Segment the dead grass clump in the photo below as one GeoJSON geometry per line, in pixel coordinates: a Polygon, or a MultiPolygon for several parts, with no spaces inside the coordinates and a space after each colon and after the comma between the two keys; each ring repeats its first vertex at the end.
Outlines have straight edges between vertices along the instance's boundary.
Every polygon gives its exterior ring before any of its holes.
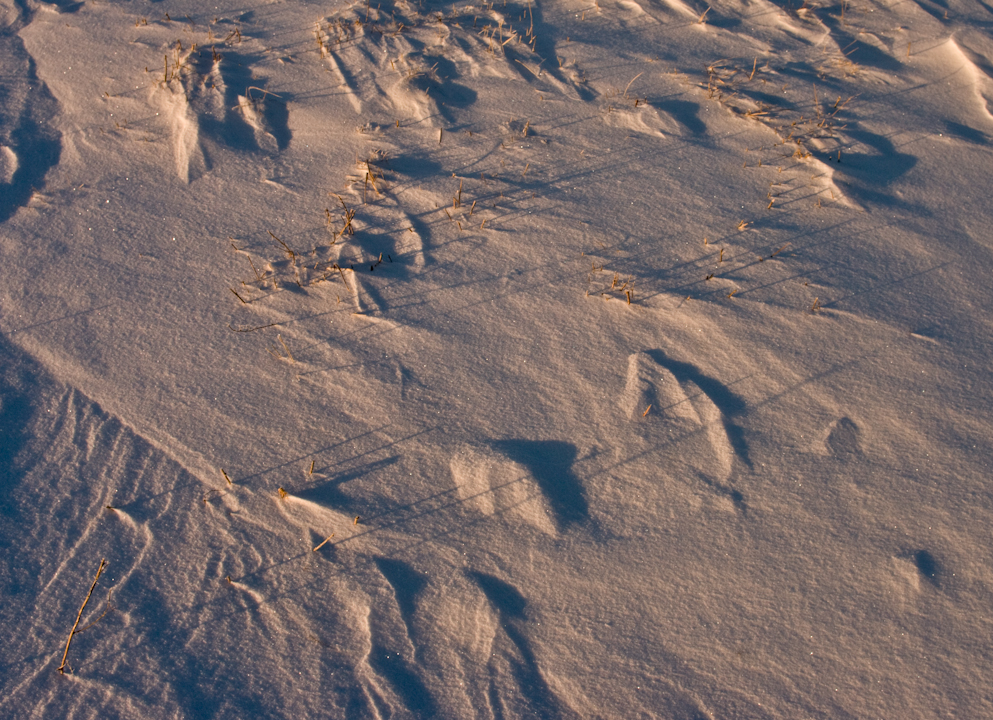
{"type": "Polygon", "coordinates": [[[604,264],[597,265],[593,260],[587,279],[586,297],[595,296],[606,300],[617,299],[624,299],[628,305],[633,304],[635,298],[634,291],[634,277],[622,278],[618,272],[612,273],[610,285],[608,286],[603,278],[604,264]]]}
{"type": "MultiPolygon", "coordinates": [[[[842,133],[847,125],[842,115],[856,95],[843,100],[840,95],[834,103],[822,100],[816,86],[806,91],[800,89],[790,92],[789,83],[778,86],[778,73],[768,63],[758,67],[757,58],[753,58],[753,63],[740,65],[725,59],[710,64],[706,70],[706,80],[699,83],[700,87],[706,89],[708,98],[717,102],[734,114],[757,121],[773,130],[779,138],[779,143],[770,148],[782,157],[804,160],[811,156],[812,149],[834,152],[847,142],[842,133]]],[[[760,156],[757,166],[762,167],[763,161],[760,156]]]]}

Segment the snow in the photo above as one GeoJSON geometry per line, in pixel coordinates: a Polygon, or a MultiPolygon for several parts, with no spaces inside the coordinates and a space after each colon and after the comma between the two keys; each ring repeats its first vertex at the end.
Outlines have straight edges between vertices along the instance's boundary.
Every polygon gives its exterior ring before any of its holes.
{"type": "Polygon", "coordinates": [[[255,1],[0,2],[0,358],[1,715],[8,717],[233,718],[258,717],[917,718],[993,716],[989,679],[991,556],[989,312],[993,51],[987,7],[977,2],[764,2],[509,0],[505,3],[255,1]],[[67,673],[57,672],[76,615],[102,558],[108,562],[69,647],[67,673]]]}

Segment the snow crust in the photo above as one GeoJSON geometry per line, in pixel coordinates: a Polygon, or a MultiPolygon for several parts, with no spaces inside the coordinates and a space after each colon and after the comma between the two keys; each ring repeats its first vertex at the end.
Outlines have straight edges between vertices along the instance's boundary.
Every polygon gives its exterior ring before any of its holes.
{"type": "Polygon", "coordinates": [[[767,0],[531,0],[468,4],[421,2],[0,0],[0,638],[0,716],[22,718],[992,718],[990,403],[993,40],[988,5],[970,0],[771,2],[767,0]],[[57,671],[75,617],[102,557],[109,561],[70,644],[65,675],[57,671]]]}

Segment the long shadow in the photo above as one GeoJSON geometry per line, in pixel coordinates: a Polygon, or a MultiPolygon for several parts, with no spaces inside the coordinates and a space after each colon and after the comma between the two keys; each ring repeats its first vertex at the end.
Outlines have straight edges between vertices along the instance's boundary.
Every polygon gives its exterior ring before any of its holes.
{"type": "Polygon", "coordinates": [[[711,11],[706,14],[705,23],[708,25],[726,30],[740,27],[743,23],[741,19],[727,15],[722,15],[711,11]]]}
{"type": "Polygon", "coordinates": [[[233,148],[247,150],[262,150],[255,139],[255,131],[244,119],[240,111],[235,109],[239,104],[239,97],[243,96],[253,103],[257,112],[261,115],[264,127],[277,141],[277,146],[281,151],[288,146],[292,136],[288,125],[287,92],[280,91],[279,96],[250,88],[262,86],[264,82],[253,77],[252,66],[264,58],[255,55],[230,53],[218,64],[225,86],[225,117],[221,126],[214,129],[219,138],[233,148]]]}
{"type": "Polygon", "coordinates": [[[860,431],[857,425],[848,417],[842,417],[835,423],[825,443],[834,455],[841,458],[850,457],[860,457],[862,453],[860,443],[860,431]]]}
{"type": "Polygon", "coordinates": [[[941,565],[932,553],[924,549],[919,549],[912,554],[914,562],[918,570],[927,582],[938,588],[941,586],[940,577],[942,570],[941,565]]]}
{"type": "Polygon", "coordinates": [[[721,483],[701,472],[696,472],[698,479],[717,494],[726,497],[732,501],[736,509],[743,514],[747,513],[747,506],[744,495],[738,490],[732,486],[721,483]]]}
{"type": "MultiPolygon", "coordinates": [[[[500,617],[500,625],[518,652],[519,657],[509,657],[511,672],[523,697],[531,705],[527,709],[537,717],[550,718],[566,716],[555,694],[544,679],[535,656],[526,637],[522,626],[526,621],[527,600],[514,586],[489,574],[476,571],[468,571],[468,575],[478,586],[500,617]]],[[[498,702],[490,702],[496,712],[500,707],[499,698],[492,698],[498,702]]],[[[495,694],[496,689],[491,687],[491,695],[495,694]]]]}
{"type": "MultiPolygon", "coordinates": [[[[503,26],[503,38],[509,38],[512,32],[516,32],[526,39],[526,30],[533,25],[533,53],[538,56],[542,75],[548,75],[565,85],[573,87],[583,101],[589,101],[597,97],[590,89],[567,80],[559,69],[559,63],[556,51],[556,39],[563,34],[559,27],[544,20],[541,6],[536,0],[526,4],[522,2],[509,6],[505,5],[495,7],[506,17],[503,26]]],[[[462,108],[475,101],[475,92],[449,81],[454,76],[445,66],[445,62],[451,65],[450,61],[438,55],[425,54],[424,58],[430,66],[439,61],[439,76],[446,82],[436,88],[441,96],[448,94],[455,100],[447,103],[462,108]]],[[[530,66],[535,64],[533,54],[518,51],[511,42],[503,47],[503,52],[508,64],[522,79],[530,84],[544,82],[518,62],[523,62],[530,66]]],[[[452,10],[451,3],[430,0],[419,7],[421,12],[446,14],[452,10]]],[[[479,28],[487,24],[496,27],[492,19],[486,20],[481,14],[479,28]]],[[[452,40],[468,53],[470,48],[464,45],[453,35],[452,40]]],[[[422,52],[426,49],[422,44],[411,41],[418,52],[422,52]]],[[[384,6],[389,11],[397,6],[384,6]]]]}
{"type": "Polygon", "coordinates": [[[693,135],[698,136],[705,135],[707,130],[706,126],[699,116],[700,105],[695,102],[671,98],[662,98],[656,99],[648,98],[647,102],[653,107],[669,115],[687,131],[693,135]]]}
{"type": "MultiPolygon", "coordinates": [[[[278,471],[307,460],[314,460],[318,456],[336,449],[350,442],[355,443],[364,438],[375,435],[389,425],[382,425],[353,436],[343,438],[337,442],[301,454],[253,473],[239,476],[236,480],[242,484],[257,480],[265,475],[278,471]]],[[[409,441],[433,431],[438,428],[425,428],[393,441],[382,443],[370,449],[340,460],[338,464],[354,462],[359,459],[376,453],[387,448],[395,447],[404,442],[409,441]]],[[[321,467],[321,472],[325,471],[328,467],[321,467]]]]}
{"type": "Polygon", "coordinates": [[[438,104],[439,113],[450,124],[455,121],[455,117],[450,108],[465,108],[475,103],[478,97],[477,92],[469,87],[456,82],[460,75],[456,65],[450,60],[440,55],[425,53],[422,56],[423,60],[434,68],[434,72],[430,74],[426,73],[412,78],[408,81],[412,87],[433,97],[438,104]]]}
{"type": "Polygon", "coordinates": [[[369,656],[369,664],[376,672],[387,680],[400,697],[406,709],[423,718],[436,717],[437,707],[430,693],[420,677],[410,669],[401,655],[377,644],[373,644],[369,656]]]}
{"type": "MultiPolygon", "coordinates": [[[[338,262],[343,267],[352,267],[354,272],[376,276],[407,276],[409,264],[397,262],[402,256],[401,244],[404,239],[400,233],[381,231],[375,226],[369,229],[361,229],[348,238],[348,247],[342,251],[342,255],[338,262]],[[359,250],[358,257],[349,258],[347,252],[359,250]],[[377,261],[382,254],[382,262],[377,261]]],[[[356,252],[349,253],[354,256],[356,252]]]]}
{"type": "Polygon", "coordinates": [[[271,94],[267,95],[263,103],[263,115],[267,129],[276,140],[278,149],[282,151],[288,147],[292,138],[292,133],[289,126],[289,118],[288,101],[293,98],[283,89],[278,96],[271,94]]]}
{"type": "MultiPolygon", "coordinates": [[[[0,183],[0,222],[6,221],[20,208],[27,204],[35,190],[43,186],[46,173],[58,164],[62,149],[61,134],[49,123],[58,112],[58,103],[45,84],[38,79],[34,60],[28,54],[18,36],[2,38],[0,49],[25,55],[27,63],[26,82],[31,88],[16,125],[10,135],[10,145],[17,158],[18,165],[9,183],[0,183]],[[12,43],[20,44],[20,48],[9,48],[12,43]]],[[[9,99],[5,98],[6,111],[10,113],[9,99]]]]}
{"type": "Polygon", "coordinates": [[[705,375],[694,365],[670,358],[662,350],[654,349],[644,351],[654,360],[667,369],[681,382],[692,381],[709,397],[723,414],[730,417],[743,414],[747,408],[743,399],[718,380],[705,375]]]}
{"type": "MultiPolygon", "coordinates": [[[[437,712],[436,704],[425,684],[400,653],[391,650],[375,639],[369,655],[369,662],[373,669],[387,680],[401,698],[406,708],[422,717],[434,717],[437,712]]],[[[373,560],[393,589],[396,602],[409,637],[414,645],[412,619],[415,608],[415,600],[427,583],[426,579],[405,562],[388,558],[380,557],[373,560]]]]}
{"type": "Polygon", "coordinates": [[[387,167],[397,173],[413,179],[421,179],[435,176],[442,172],[442,164],[428,154],[415,151],[409,151],[395,157],[390,157],[387,167]]]}
{"type": "Polygon", "coordinates": [[[346,483],[364,476],[372,472],[394,464],[400,460],[399,455],[372,462],[355,469],[341,473],[328,480],[304,489],[292,491],[294,496],[328,507],[351,511],[356,500],[341,491],[340,487],[346,483]]]}
{"type": "Polygon", "coordinates": [[[971,143],[979,145],[990,145],[990,139],[985,133],[977,129],[949,120],[944,120],[946,133],[971,143]]]}
{"type": "Polygon", "coordinates": [[[837,6],[826,8],[817,16],[830,31],[832,37],[840,49],[856,46],[844,53],[855,63],[872,67],[889,72],[897,72],[902,69],[902,63],[894,57],[871,45],[860,40],[858,30],[853,28],[855,34],[850,33],[842,23],[841,19],[843,15],[841,2],[837,6]],[[837,17],[832,11],[836,11],[837,17]]]}
{"type": "MultiPolygon", "coordinates": [[[[176,699],[186,717],[200,718],[217,716],[225,697],[232,698],[238,705],[244,698],[237,683],[220,670],[223,663],[195,659],[185,646],[186,638],[168,623],[171,612],[149,614],[145,632],[147,652],[155,657],[159,666],[177,686],[186,688],[176,699]]],[[[129,590],[133,595],[144,598],[147,607],[171,608],[170,599],[157,589],[148,584],[140,576],[131,578],[129,590]]]]}
{"type": "Polygon", "coordinates": [[[887,185],[905,174],[917,164],[917,158],[911,154],[900,153],[889,139],[883,136],[854,127],[848,129],[847,133],[852,139],[873,149],[875,153],[860,153],[856,151],[848,151],[844,153],[841,163],[836,166],[836,170],[869,185],[887,185]]]}
{"type": "MultiPolygon", "coordinates": [[[[0,340],[0,517],[5,519],[3,526],[7,529],[13,529],[17,526],[16,519],[18,494],[14,490],[23,478],[24,472],[17,460],[18,456],[30,440],[30,425],[37,412],[33,398],[38,396],[42,380],[23,354],[5,341],[0,340]]],[[[0,547],[8,544],[4,537],[5,533],[0,533],[0,547]]]]}
{"type": "Polygon", "coordinates": [[[575,445],[560,441],[535,441],[519,439],[493,441],[492,447],[527,468],[532,474],[561,526],[585,521],[590,516],[583,486],[571,470],[578,452],[575,445]]]}
{"type": "MultiPolygon", "coordinates": [[[[205,133],[228,147],[238,150],[259,150],[253,129],[236,108],[239,104],[238,95],[253,84],[250,70],[240,63],[236,54],[225,52],[219,64],[220,75],[224,83],[224,105],[223,116],[219,118],[206,113],[199,113],[199,124],[205,133]]],[[[213,59],[209,54],[202,52],[190,55],[191,64],[197,74],[204,77],[212,71],[213,59]]],[[[193,95],[200,89],[195,87],[193,95]]]]}
{"type": "Polygon", "coordinates": [[[556,50],[556,40],[561,34],[560,28],[545,21],[541,4],[536,0],[529,4],[529,9],[534,25],[534,51],[541,59],[542,71],[551,75],[560,82],[575,89],[583,102],[588,102],[595,99],[596,95],[593,91],[579,83],[574,83],[567,79],[558,69],[559,63],[556,50]]]}
{"type": "Polygon", "coordinates": [[[679,382],[692,381],[709,398],[720,411],[723,417],[723,424],[729,440],[735,453],[750,467],[749,450],[743,429],[731,421],[732,417],[744,414],[747,408],[745,401],[728,387],[719,381],[702,373],[696,366],[670,358],[662,350],[654,349],[644,351],[657,362],[670,371],[679,382]]]}
{"type": "MultiPolygon", "coordinates": [[[[949,21],[947,14],[948,4],[945,0],[932,0],[934,5],[939,7],[931,7],[929,2],[919,0],[914,0],[917,6],[932,16],[937,21],[947,24],[949,21]]],[[[991,9],[984,5],[988,11],[991,9]]]]}
{"type": "MultiPolygon", "coordinates": [[[[244,151],[262,151],[255,137],[255,131],[245,119],[238,106],[243,102],[251,102],[256,112],[260,115],[264,128],[276,141],[278,150],[285,150],[292,140],[287,102],[291,99],[284,90],[278,94],[267,92],[263,87],[264,81],[254,77],[251,69],[255,64],[264,60],[260,55],[238,53],[228,48],[222,54],[218,67],[224,86],[224,113],[222,119],[204,113],[199,120],[205,132],[232,149],[244,151]]],[[[193,67],[200,76],[205,77],[211,72],[214,62],[211,53],[202,50],[191,58],[193,67]]]]}
{"type": "MultiPolygon", "coordinates": [[[[191,653],[189,634],[182,617],[169,610],[173,603],[161,591],[136,576],[131,581],[136,584],[129,592],[145,601],[145,607],[161,608],[162,612],[144,614],[143,650],[154,658],[154,664],[161,669],[169,685],[182,689],[175,697],[184,718],[203,719],[222,717],[259,718],[272,716],[270,693],[246,683],[240,673],[231,673],[230,658],[244,651],[237,636],[241,626],[234,620],[244,612],[253,612],[258,608],[242,608],[234,615],[214,618],[212,624],[230,629],[230,645],[215,653],[191,653]]],[[[324,659],[327,681],[322,690],[328,698],[328,711],[330,717],[368,718],[377,716],[358,683],[347,681],[350,675],[345,667],[333,667],[333,657],[324,659]]],[[[218,645],[223,647],[225,634],[218,630],[218,645]]]]}
{"type": "Polygon", "coordinates": [[[408,564],[399,560],[383,557],[374,559],[376,566],[393,588],[394,594],[402,617],[410,633],[412,617],[415,609],[415,601],[428,582],[423,575],[417,572],[408,564]]]}
{"type": "Polygon", "coordinates": [[[75,2],[71,0],[46,0],[51,4],[55,6],[60,14],[72,14],[78,12],[85,4],[85,2],[75,2]]]}

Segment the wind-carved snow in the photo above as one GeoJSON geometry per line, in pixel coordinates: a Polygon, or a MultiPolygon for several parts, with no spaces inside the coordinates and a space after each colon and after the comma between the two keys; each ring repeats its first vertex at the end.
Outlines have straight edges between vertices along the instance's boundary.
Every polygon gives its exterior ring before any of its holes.
{"type": "Polygon", "coordinates": [[[485,515],[499,515],[507,523],[524,522],[543,532],[554,535],[556,531],[552,511],[538,484],[527,468],[485,447],[464,447],[454,455],[451,462],[452,476],[462,501],[485,515]]]}
{"type": "Polygon", "coordinates": [[[3,110],[0,116],[0,222],[5,221],[21,207],[27,205],[34,193],[44,186],[48,173],[60,160],[62,149],[60,132],[52,121],[59,111],[59,103],[52,95],[47,85],[38,76],[36,63],[19,33],[32,21],[32,11],[15,3],[0,20],[0,69],[3,110]]]}
{"type": "Polygon", "coordinates": [[[0,149],[0,182],[8,184],[11,184],[19,165],[17,156],[12,148],[3,145],[0,149]]]}
{"type": "Polygon", "coordinates": [[[169,0],[156,3],[0,3],[0,438],[0,626],[7,641],[0,674],[2,716],[462,718],[988,717],[984,667],[993,561],[989,549],[990,374],[989,247],[990,46],[981,5],[708,3],[691,0],[509,0],[503,5],[387,2],[322,8],[296,0],[204,8],[169,0]],[[73,635],[65,677],[57,672],[67,638],[102,557],[108,562],[73,635]]]}
{"type": "Polygon", "coordinates": [[[176,175],[185,182],[190,182],[199,178],[210,168],[201,143],[199,123],[189,104],[185,91],[181,88],[174,90],[167,88],[156,94],[156,100],[165,120],[169,124],[176,175]]]}

